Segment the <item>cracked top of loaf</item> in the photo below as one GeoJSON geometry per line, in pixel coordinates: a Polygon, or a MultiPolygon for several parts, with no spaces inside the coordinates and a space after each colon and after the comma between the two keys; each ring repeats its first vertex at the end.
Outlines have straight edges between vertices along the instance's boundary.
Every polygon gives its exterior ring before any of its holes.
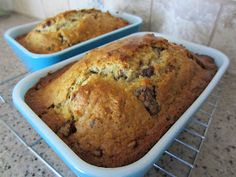
{"type": "Polygon", "coordinates": [[[83,10],[74,10],[68,11],[61,13],[54,17],[45,20],[37,25],[32,31],[25,35],[18,38],[17,40],[27,49],[32,52],[42,54],[47,54],[57,52],[76,44],[109,32],[128,25],[128,22],[120,18],[113,16],[108,12],[104,12],[104,13],[99,10],[93,9],[85,9],[83,10]]]}
{"type": "Polygon", "coordinates": [[[171,43],[165,39],[149,35],[129,37],[91,51],[79,60],[43,78],[32,88],[26,94],[25,99],[27,103],[48,126],[61,137],[64,142],[74,150],[81,158],[90,163],[98,166],[109,167],[116,167],[126,165],[135,161],[142,157],[150,149],[193,102],[200,94],[208,84],[216,72],[217,68],[212,59],[208,56],[193,54],[182,46],[171,43]]]}

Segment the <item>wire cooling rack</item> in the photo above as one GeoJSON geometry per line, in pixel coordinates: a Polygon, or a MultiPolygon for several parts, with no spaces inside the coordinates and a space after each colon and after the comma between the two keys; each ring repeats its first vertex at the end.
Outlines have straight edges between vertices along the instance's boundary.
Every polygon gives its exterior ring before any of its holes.
{"type": "MultiPolygon", "coordinates": [[[[168,149],[163,154],[159,161],[153,165],[153,169],[148,172],[145,177],[163,176],[178,177],[186,177],[190,176],[193,168],[194,168],[197,157],[201,149],[203,143],[206,138],[207,132],[217,106],[222,89],[221,90],[222,80],[219,85],[215,89],[211,95],[209,96],[207,100],[198,111],[192,118],[190,122],[180,134],[173,142],[168,149]]],[[[32,144],[28,144],[24,142],[20,135],[15,131],[13,129],[12,131],[23,144],[33,153],[41,160],[54,172],[55,176],[67,176],[55,167],[47,158],[36,151],[34,147],[40,144],[43,140],[41,138],[32,144]]],[[[6,103],[4,99],[0,94],[0,99],[2,103],[6,103]]],[[[10,127],[6,124],[10,129],[10,127]]]]}

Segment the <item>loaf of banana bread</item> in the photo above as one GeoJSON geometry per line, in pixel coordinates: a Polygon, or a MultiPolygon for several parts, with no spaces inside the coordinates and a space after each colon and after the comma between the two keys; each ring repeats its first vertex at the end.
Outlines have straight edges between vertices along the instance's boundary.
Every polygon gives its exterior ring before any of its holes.
{"type": "Polygon", "coordinates": [[[69,146],[84,160],[95,165],[105,167],[116,167],[126,165],[135,161],[145,155],[169,128],[183,113],[201,93],[211,80],[217,69],[213,59],[207,56],[194,54],[182,46],[169,42],[165,39],[149,34],[138,37],[130,37],[93,50],[87,54],[78,61],[67,66],[39,80],[37,84],[26,93],[25,98],[26,102],[39,117],[69,146]]]}
{"type": "Polygon", "coordinates": [[[54,53],[55,52],[60,51],[73,45],[112,31],[125,26],[128,25],[128,22],[120,18],[113,16],[108,12],[104,13],[99,10],[91,9],[83,10],[73,10],[64,12],[54,17],[45,20],[39,24],[30,32],[27,35],[21,36],[17,39],[25,48],[32,52],[42,54],[54,53]]]}

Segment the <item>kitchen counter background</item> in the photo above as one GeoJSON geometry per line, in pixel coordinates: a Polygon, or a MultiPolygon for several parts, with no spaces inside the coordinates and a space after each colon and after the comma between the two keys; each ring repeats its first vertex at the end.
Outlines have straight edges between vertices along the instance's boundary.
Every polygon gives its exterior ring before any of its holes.
{"type": "MultiPolygon", "coordinates": [[[[15,84],[23,77],[27,74],[26,70],[6,43],[3,38],[4,32],[10,27],[36,20],[26,16],[14,13],[8,18],[0,18],[0,107],[0,172],[1,176],[56,176],[61,174],[64,176],[75,176],[37,134],[16,110],[12,105],[11,96],[12,90],[15,84]],[[48,163],[53,166],[48,166],[48,163]]],[[[230,68],[223,79],[221,97],[218,107],[215,113],[206,139],[204,143],[193,171],[192,176],[236,176],[236,128],[236,61],[236,2],[228,2],[219,7],[219,11],[210,33],[203,37],[197,37],[192,41],[197,41],[201,38],[205,40],[199,42],[219,49],[226,53],[231,58],[231,63],[230,68]]],[[[157,176],[158,173],[153,168],[147,176],[152,177],[157,176]]],[[[169,31],[164,26],[163,30],[169,31]]],[[[207,31],[205,28],[201,31],[207,31]]],[[[162,32],[162,29],[157,30],[162,32]]],[[[180,34],[184,35],[184,32],[180,34]]]]}

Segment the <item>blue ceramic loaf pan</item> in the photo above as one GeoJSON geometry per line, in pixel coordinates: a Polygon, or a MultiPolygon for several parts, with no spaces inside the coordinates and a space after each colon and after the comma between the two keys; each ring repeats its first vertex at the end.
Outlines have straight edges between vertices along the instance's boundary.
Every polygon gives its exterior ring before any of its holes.
{"type": "MultiPolygon", "coordinates": [[[[143,157],[135,162],[125,166],[113,168],[105,168],[92,165],[84,161],[71,150],[37,115],[27,104],[24,98],[27,91],[38,82],[39,79],[46,76],[50,72],[54,72],[70,63],[77,61],[85,55],[83,54],[78,55],[67,60],[46,68],[28,75],[16,85],[13,91],[13,100],[14,104],[18,110],[24,117],[40,135],[57,154],[71,169],[77,176],[84,177],[143,177],[145,174],[161,156],[162,154],[174,140],[190,120],[194,114],[204,102],[211,93],[223,75],[229,65],[229,59],[221,52],[215,49],[171,37],[154,32],[155,36],[163,37],[172,42],[183,45],[192,52],[211,56],[214,60],[218,68],[217,72],[209,84],[200,95],[193,103],[160,139],[143,157]]],[[[142,32],[133,34],[127,37],[134,36],[142,36],[146,34],[153,34],[149,32],[142,32]]]]}
{"type": "Polygon", "coordinates": [[[5,39],[19,58],[26,66],[29,71],[35,71],[51,65],[59,62],[86,51],[97,47],[130,34],[139,31],[142,21],[140,17],[126,13],[122,13],[116,12],[117,13],[109,12],[113,15],[121,18],[129,22],[129,25],[124,27],[105,34],[89,40],[80,43],[72,46],[61,51],[50,54],[38,54],[30,52],[15,40],[18,37],[31,31],[39,22],[39,21],[19,26],[8,29],[4,35],[5,39]]]}

